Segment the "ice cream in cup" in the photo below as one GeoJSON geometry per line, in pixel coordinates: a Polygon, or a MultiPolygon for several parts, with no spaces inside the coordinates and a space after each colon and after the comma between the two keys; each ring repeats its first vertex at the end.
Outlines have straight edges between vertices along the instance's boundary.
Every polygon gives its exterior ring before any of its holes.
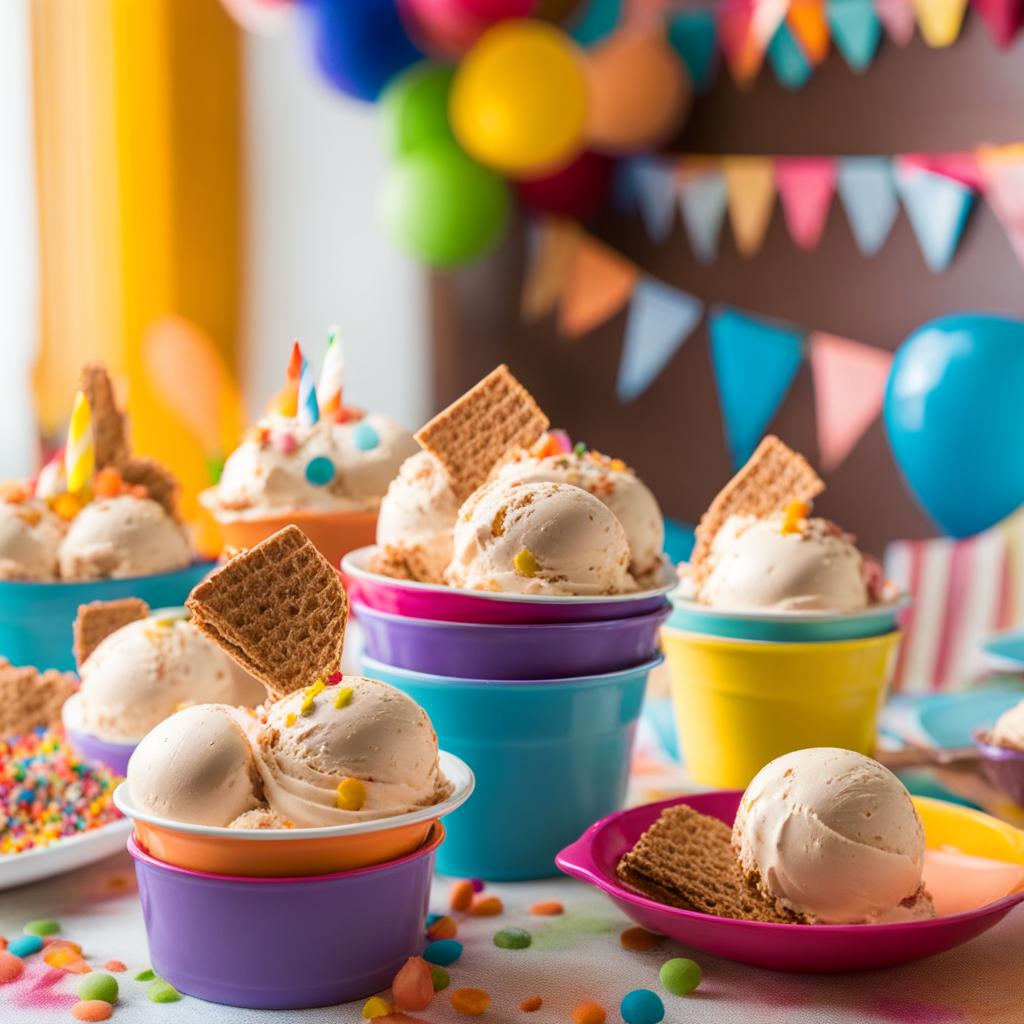
{"type": "Polygon", "coordinates": [[[332,333],[318,387],[314,386],[311,370],[296,342],[292,354],[286,385],[272,401],[266,415],[251,428],[242,443],[226,460],[218,484],[201,494],[201,501],[219,524],[225,548],[249,548],[289,524],[298,524],[335,567],[346,552],[373,542],[381,498],[404,461],[417,448],[410,433],[389,418],[342,405],[340,340],[332,333]]]}

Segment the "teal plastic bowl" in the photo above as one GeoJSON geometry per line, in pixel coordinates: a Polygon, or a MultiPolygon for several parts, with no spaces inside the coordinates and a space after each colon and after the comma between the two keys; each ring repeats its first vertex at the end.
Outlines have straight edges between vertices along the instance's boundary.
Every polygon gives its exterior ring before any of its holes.
{"type": "Polygon", "coordinates": [[[446,819],[447,840],[438,852],[437,871],[460,877],[479,877],[496,881],[515,881],[558,876],[554,855],[596,821],[622,807],[625,798],[634,738],[648,676],[662,658],[616,673],[556,680],[498,681],[435,676],[396,668],[370,658],[363,658],[364,674],[395,686],[417,701],[431,717],[441,747],[468,762],[476,777],[475,795],[446,819]]]}
{"type": "Polygon", "coordinates": [[[73,625],[79,606],[94,601],[108,601],[131,596],[141,598],[152,608],[182,605],[193,587],[215,567],[215,562],[203,561],[170,573],[122,579],[112,579],[83,582],[26,582],[0,581],[0,654],[16,665],[31,665],[41,669],[72,670],[76,667],[73,654],[73,625]]]}
{"type": "Polygon", "coordinates": [[[673,609],[666,626],[683,631],[733,639],[791,643],[845,641],[883,635],[899,628],[902,613],[909,605],[909,598],[902,597],[885,604],[850,613],[818,612],[781,612],[759,611],[730,612],[685,600],[671,594],[673,609]]]}

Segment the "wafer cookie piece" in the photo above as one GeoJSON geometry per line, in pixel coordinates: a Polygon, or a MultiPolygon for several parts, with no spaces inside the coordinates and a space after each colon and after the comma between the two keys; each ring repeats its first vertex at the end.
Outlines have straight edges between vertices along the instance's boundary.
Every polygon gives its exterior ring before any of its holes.
{"type": "Polygon", "coordinates": [[[761,442],[749,460],[730,480],[716,497],[702,517],[696,531],[696,542],[690,561],[691,568],[699,575],[710,551],[715,535],[730,515],[766,516],[783,510],[791,500],[810,501],[825,489],[825,485],[804,457],[795,452],[774,435],[768,435],[761,442]]]}
{"type": "Polygon", "coordinates": [[[731,843],[731,830],[723,821],[702,814],[682,803],[666,809],[618,864],[616,873],[624,883],[661,903],[716,916],[756,921],[798,923],[800,918],[763,896],[745,881],[731,843]]]}
{"type": "Polygon", "coordinates": [[[318,677],[330,675],[339,670],[347,615],[347,596],[338,574],[299,528],[291,524],[228,562],[195,588],[186,603],[195,624],[278,697],[311,685],[318,677]]]}
{"type": "Polygon", "coordinates": [[[126,459],[119,467],[124,483],[132,485],[141,485],[145,487],[151,499],[161,505],[170,516],[177,518],[177,500],[179,485],[173,474],[157,460],[151,458],[134,456],[126,459]]]}
{"type": "Polygon", "coordinates": [[[72,674],[49,670],[42,673],[31,667],[17,667],[0,658],[0,739],[27,734],[38,727],[59,723],[63,704],[77,690],[78,682],[72,674]]]}
{"type": "Polygon", "coordinates": [[[134,596],[110,601],[98,601],[79,606],[73,627],[75,660],[79,669],[102,641],[110,634],[133,622],[146,618],[149,614],[149,608],[145,601],[134,596]]]}
{"type": "Polygon", "coordinates": [[[130,455],[127,418],[116,403],[112,381],[106,368],[102,363],[90,362],[84,365],[81,372],[81,387],[89,404],[94,446],[96,468],[101,469],[107,466],[120,466],[130,455]]]}
{"type": "Polygon", "coordinates": [[[501,364],[460,398],[425,425],[415,436],[420,445],[441,461],[456,496],[463,499],[484,483],[495,464],[514,446],[529,447],[549,428],[549,421],[529,392],[511,373],[506,364],[501,364]]]}

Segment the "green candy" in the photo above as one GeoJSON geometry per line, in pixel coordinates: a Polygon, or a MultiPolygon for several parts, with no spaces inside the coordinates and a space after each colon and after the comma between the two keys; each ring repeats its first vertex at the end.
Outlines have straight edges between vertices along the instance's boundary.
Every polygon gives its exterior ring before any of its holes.
{"type": "Polygon", "coordinates": [[[23,928],[24,934],[40,936],[48,936],[56,934],[60,932],[60,925],[56,920],[50,919],[39,919],[28,922],[23,928]]]}
{"type": "Polygon", "coordinates": [[[148,969],[144,969],[134,976],[134,979],[141,982],[150,981],[156,978],[155,971],[150,968],[148,969]]]}
{"type": "Polygon", "coordinates": [[[78,996],[82,1001],[97,1000],[112,1004],[118,1000],[119,986],[117,981],[112,975],[102,972],[92,972],[81,981],[78,987],[78,996]]]}
{"type": "Polygon", "coordinates": [[[447,970],[442,967],[434,966],[431,970],[434,991],[439,992],[448,987],[450,983],[450,976],[447,970]]]}
{"type": "Polygon", "coordinates": [[[531,945],[532,939],[530,932],[520,928],[506,928],[497,932],[494,937],[494,945],[500,948],[511,949],[525,949],[531,945]]]}
{"type": "Polygon", "coordinates": [[[180,993],[168,982],[161,978],[157,977],[149,986],[146,993],[147,997],[153,1002],[158,1003],[169,1003],[178,1001],[182,998],[180,993]]]}
{"type": "Polygon", "coordinates": [[[702,968],[694,961],[686,958],[675,958],[666,962],[660,969],[660,981],[669,993],[680,996],[686,995],[697,989],[702,978],[702,968]]]}

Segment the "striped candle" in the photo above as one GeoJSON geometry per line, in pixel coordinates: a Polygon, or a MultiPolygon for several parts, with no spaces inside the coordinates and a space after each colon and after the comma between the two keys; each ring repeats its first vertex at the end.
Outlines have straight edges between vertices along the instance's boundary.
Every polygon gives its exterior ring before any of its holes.
{"type": "Polygon", "coordinates": [[[81,493],[91,485],[95,466],[94,444],[89,403],[82,391],[77,391],[68,429],[67,443],[65,449],[65,472],[68,491],[75,493],[81,493]]]}
{"type": "Polygon", "coordinates": [[[318,386],[318,398],[321,414],[326,415],[332,414],[341,409],[344,378],[344,362],[341,344],[336,325],[329,328],[329,338],[318,386]]]}
{"type": "Polygon", "coordinates": [[[312,372],[308,361],[302,360],[298,389],[298,408],[297,413],[299,421],[307,425],[316,424],[320,419],[320,410],[312,372]]]}

